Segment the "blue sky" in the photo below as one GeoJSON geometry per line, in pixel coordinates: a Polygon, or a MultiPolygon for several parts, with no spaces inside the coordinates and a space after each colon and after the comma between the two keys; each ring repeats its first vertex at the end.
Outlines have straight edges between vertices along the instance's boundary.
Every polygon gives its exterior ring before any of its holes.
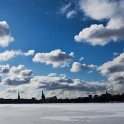
{"type": "MultiPolygon", "coordinates": [[[[86,0],[73,1],[67,0],[53,0],[55,1],[47,0],[10,0],[0,0],[0,22],[5,21],[9,26],[9,35],[14,36],[14,41],[3,47],[2,45],[0,48],[0,54],[4,53],[7,50],[17,50],[15,51],[21,50],[21,53],[16,53],[19,54],[5,61],[1,60],[1,66],[9,64],[9,68],[20,65],[24,65],[26,69],[29,69],[33,71],[32,76],[46,76],[51,73],[62,74],[66,74],[67,77],[71,79],[79,79],[88,82],[109,82],[108,79],[108,73],[103,75],[102,70],[98,68],[109,61],[115,61],[112,59],[119,57],[119,55],[123,53],[124,44],[123,39],[124,34],[119,32],[123,30],[123,25],[120,20],[123,20],[123,14],[122,10],[123,2],[122,0],[116,1],[117,0],[112,1],[106,0],[107,1],[100,0],[96,0],[93,4],[91,0],[86,1],[86,0]],[[67,62],[65,67],[60,67],[61,65],[53,68],[53,64],[52,60],[47,60],[46,56],[42,53],[49,53],[59,49],[67,55],[66,57],[70,57],[69,54],[73,51],[74,55],[71,59],[68,58],[64,60],[56,60],[56,64],[60,62],[67,62]],[[41,52],[42,56],[39,60],[31,61],[36,55],[36,54],[41,52]],[[27,56],[23,54],[30,50],[34,50],[35,52],[27,56]],[[98,7],[100,2],[103,2],[103,8],[107,11],[102,12],[103,10],[98,7]],[[89,29],[84,31],[80,37],[78,33],[87,28],[89,29]],[[78,63],[80,67],[76,64],[75,64],[73,70],[72,68],[74,61],[78,63]],[[85,57],[82,61],[78,61],[81,57],[85,57]],[[96,27],[91,28],[91,25],[96,25],[96,27]],[[78,34],[78,39],[74,38],[78,34]],[[95,32],[92,35],[91,30],[95,32]],[[50,61],[50,64],[46,64],[47,62],[50,61]],[[97,13],[101,10],[101,14],[97,13]],[[114,21],[118,18],[118,22],[114,21]],[[119,23],[119,30],[117,27],[119,23]],[[87,34],[89,36],[84,36],[87,34]],[[93,9],[96,8],[96,11],[93,9]],[[70,71],[71,68],[73,71],[70,71]],[[100,24],[102,25],[100,28],[100,24]],[[100,33],[103,32],[104,34],[100,33]],[[112,54],[117,53],[114,55],[112,54]],[[90,66],[93,65],[93,67],[90,66]]],[[[2,79],[8,76],[8,74],[1,74],[2,79]]]]}

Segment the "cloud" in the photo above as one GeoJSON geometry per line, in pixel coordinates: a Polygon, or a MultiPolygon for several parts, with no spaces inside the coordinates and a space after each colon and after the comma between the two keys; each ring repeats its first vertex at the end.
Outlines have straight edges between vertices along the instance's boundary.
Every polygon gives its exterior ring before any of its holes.
{"type": "Polygon", "coordinates": [[[27,52],[23,52],[20,50],[6,50],[5,52],[1,53],[0,54],[0,62],[7,61],[19,55],[29,56],[34,54],[35,51],[34,50],[30,50],[27,52]]]}
{"type": "Polygon", "coordinates": [[[113,53],[114,56],[118,56],[120,54],[116,52],[113,53]]]}
{"type": "Polygon", "coordinates": [[[31,81],[27,80],[21,79],[17,77],[12,77],[5,78],[0,84],[1,89],[5,89],[3,90],[1,90],[0,95],[5,98],[17,98],[17,95],[18,91],[21,93],[21,97],[26,98],[36,97],[37,98],[41,98],[42,89],[43,90],[44,90],[46,97],[50,97],[54,95],[55,95],[59,98],[72,98],[86,96],[89,94],[99,94],[103,93],[108,89],[108,85],[107,83],[91,82],[86,82],[82,80],[78,79],[74,79],[68,78],[64,75],[58,75],[54,76],[34,76],[29,80],[31,81]],[[6,83],[4,82],[3,81],[6,81],[6,83]]]}
{"type": "Polygon", "coordinates": [[[6,65],[0,65],[0,72],[1,74],[8,73],[10,69],[9,65],[8,64],[6,65]]]}
{"type": "Polygon", "coordinates": [[[62,6],[60,9],[60,13],[63,14],[65,14],[71,6],[71,2],[67,4],[62,6]]]}
{"type": "Polygon", "coordinates": [[[124,37],[124,27],[123,27],[119,29],[110,29],[106,27],[105,27],[101,24],[99,25],[92,25],[88,28],[83,29],[79,34],[80,35],[77,35],[74,37],[77,42],[86,42],[94,46],[99,45],[103,46],[107,44],[112,41],[116,42],[117,41],[121,38],[124,37]]]}
{"type": "MultiPolygon", "coordinates": [[[[3,75],[0,85],[3,87],[8,86],[5,88],[4,97],[6,93],[7,97],[12,96],[19,91],[23,94],[29,97],[29,96],[34,95],[33,93],[35,93],[35,97],[36,96],[42,95],[37,91],[45,89],[44,90],[49,93],[49,92],[54,91],[56,94],[57,92],[58,97],[68,97],[69,94],[73,94],[71,97],[76,96],[74,97],[78,97],[82,92],[86,94],[91,93],[101,93],[107,90],[108,84],[104,83],[94,82],[86,82],[82,80],[78,79],[74,79],[68,78],[65,74],[61,74],[57,75],[56,73],[52,73],[46,76],[33,76],[32,71],[33,70],[26,69],[24,65],[20,65],[11,67],[8,66],[10,65],[3,65],[3,68],[7,68],[9,70],[6,72],[6,76],[3,75]],[[78,92],[77,96],[75,95],[75,92],[78,92]],[[30,95],[29,94],[28,90],[29,92],[30,90],[30,95]],[[61,91],[61,95],[60,93],[61,91]]],[[[4,75],[4,72],[3,73],[4,75]]]]}
{"type": "Polygon", "coordinates": [[[95,92],[99,91],[101,92],[106,90],[107,86],[106,84],[94,82],[89,83],[87,82],[82,81],[78,79],[70,79],[66,77],[56,77],[40,76],[35,76],[35,77],[31,79],[31,83],[35,82],[35,87],[39,89],[42,88],[44,88],[48,90],[55,90],[60,89],[72,91],[71,90],[83,91],[90,92],[95,92]]]}
{"type": "Polygon", "coordinates": [[[89,71],[88,73],[91,74],[89,73],[93,73],[93,71],[89,71]]]}
{"type": "Polygon", "coordinates": [[[78,13],[74,10],[70,10],[72,11],[67,12],[66,17],[68,18],[72,18],[78,13]]]}
{"type": "Polygon", "coordinates": [[[102,75],[107,76],[109,83],[110,81],[113,88],[113,90],[121,93],[124,91],[124,53],[121,54],[115,58],[111,61],[109,61],[105,63],[99,67],[98,66],[98,71],[100,71],[102,75]]]}
{"type": "Polygon", "coordinates": [[[3,81],[5,85],[9,85],[16,86],[25,84],[30,82],[30,79],[23,79],[16,77],[8,77],[3,80],[3,81]]]}
{"type": "Polygon", "coordinates": [[[59,49],[57,50],[52,51],[49,53],[36,53],[36,54],[33,59],[33,63],[34,62],[46,63],[47,65],[52,64],[54,68],[59,67],[64,67],[69,66],[69,62],[73,59],[74,55],[74,53],[72,52],[68,55],[64,52],[63,52],[59,49]]]}
{"type": "Polygon", "coordinates": [[[59,11],[60,11],[60,14],[65,15],[67,19],[72,18],[77,14],[77,11],[73,9],[74,10],[71,9],[72,3],[73,2],[71,2],[67,4],[62,6],[59,11]]]}
{"type": "Polygon", "coordinates": [[[0,21],[0,46],[5,47],[7,47],[10,43],[14,41],[14,39],[11,35],[10,31],[9,26],[6,21],[2,21],[1,23],[0,21]]]}
{"type": "Polygon", "coordinates": [[[66,77],[66,74],[59,74],[55,73],[51,73],[47,75],[49,76],[47,77],[66,77]]]}
{"type": "Polygon", "coordinates": [[[41,97],[41,92],[43,91],[38,90],[40,91],[32,89],[31,89],[28,84],[22,84],[24,85],[12,86],[8,86],[10,87],[6,86],[8,87],[2,92],[2,90],[0,93],[1,97],[6,98],[13,98],[17,99],[17,95],[19,91],[20,94],[20,97],[23,98],[29,98],[29,99],[33,97],[40,99],[41,97]]]}
{"type": "Polygon", "coordinates": [[[77,35],[75,35],[74,39],[78,42],[85,42],[90,44],[94,46],[99,45],[103,46],[109,43],[110,42],[116,42],[124,37],[124,24],[123,26],[124,18],[124,1],[120,0],[119,1],[113,0],[112,1],[108,0],[94,0],[94,2],[91,1],[93,0],[80,0],[79,4],[80,10],[82,10],[84,12],[85,16],[87,16],[93,19],[97,20],[101,20],[105,19],[109,21],[108,22],[105,26],[102,24],[94,24],[87,28],[85,28],[77,35]]]}
{"type": "Polygon", "coordinates": [[[7,61],[12,58],[13,58],[18,55],[21,54],[21,51],[11,50],[12,51],[6,50],[5,52],[1,53],[0,54],[0,61],[2,62],[3,61],[7,61]]]}
{"type": "Polygon", "coordinates": [[[116,14],[117,14],[118,9],[117,11],[118,8],[120,8],[116,5],[119,3],[114,1],[116,0],[111,1],[109,0],[94,0],[94,2],[91,0],[80,0],[80,1],[79,5],[81,10],[83,11],[85,15],[94,19],[99,20],[108,18],[108,19],[112,17],[116,14]]]}
{"type": "Polygon", "coordinates": [[[6,66],[7,69],[6,70],[7,76],[2,80],[3,84],[8,85],[16,86],[24,84],[29,83],[31,78],[32,78],[32,70],[30,70],[26,69],[24,65],[20,65],[16,67],[17,66],[14,66],[10,68],[9,65],[3,66],[5,68],[6,66]]]}
{"type": "Polygon", "coordinates": [[[57,76],[57,74],[55,73],[51,73],[47,76],[52,77],[57,76]]]}
{"type": "MultiPolygon", "coordinates": [[[[20,91],[24,96],[29,98],[32,96],[39,97],[40,99],[41,91],[41,90],[45,90],[46,94],[50,95],[48,94],[51,92],[55,92],[55,95],[57,95],[57,97],[77,97],[81,96],[85,94],[86,95],[90,93],[94,94],[98,93],[102,93],[111,88],[109,84],[110,83],[90,82],[86,82],[82,80],[78,79],[74,79],[68,78],[65,74],[61,74],[57,75],[56,73],[52,73],[46,76],[33,76],[32,72],[33,71],[28,69],[23,65],[9,67],[9,65],[3,65],[3,68],[7,68],[9,70],[3,75],[2,76],[0,86],[3,87],[4,87],[5,91],[3,92],[4,96],[9,97],[7,98],[13,97],[16,95],[14,94],[18,92],[16,91],[20,91]]],[[[90,67],[89,65],[88,67],[90,67]]],[[[4,70],[3,73],[4,74],[4,70]]],[[[2,93],[1,94],[2,96],[2,93]]]]}
{"type": "Polygon", "coordinates": [[[96,68],[97,66],[92,64],[90,65],[82,64],[78,62],[74,62],[72,65],[72,68],[69,70],[72,72],[77,72],[81,70],[84,70],[91,69],[91,70],[96,68]]]}
{"type": "Polygon", "coordinates": [[[80,61],[84,60],[84,57],[82,57],[78,60],[80,61]]]}
{"type": "Polygon", "coordinates": [[[10,76],[14,76],[25,77],[27,75],[28,76],[29,74],[29,77],[32,73],[32,70],[30,70],[26,69],[24,65],[19,65],[16,67],[17,66],[12,66],[10,69],[9,74],[10,76]]]}
{"type": "Polygon", "coordinates": [[[36,50],[29,50],[28,52],[24,53],[22,53],[23,55],[28,56],[34,55],[35,51],[36,50]]]}
{"type": "Polygon", "coordinates": [[[114,73],[119,72],[123,72],[124,70],[124,53],[121,54],[115,58],[111,61],[109,61],[105,63],[101,66],[97,69],[100,70],[103,75],[114,73]]]}

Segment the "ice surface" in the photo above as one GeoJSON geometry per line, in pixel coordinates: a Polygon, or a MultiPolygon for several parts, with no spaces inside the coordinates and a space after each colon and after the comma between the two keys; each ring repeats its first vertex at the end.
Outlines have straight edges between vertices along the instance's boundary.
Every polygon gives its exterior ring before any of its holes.
{"type": "Polygon", "coordinates": [[[5,104],[5,105],[0,104],[0,124],[124,124],[124,103],[111,103],[97,104],[93,103],[95,104],[24,104],[14,105],[16,104],[9,105],[5,104]]]}

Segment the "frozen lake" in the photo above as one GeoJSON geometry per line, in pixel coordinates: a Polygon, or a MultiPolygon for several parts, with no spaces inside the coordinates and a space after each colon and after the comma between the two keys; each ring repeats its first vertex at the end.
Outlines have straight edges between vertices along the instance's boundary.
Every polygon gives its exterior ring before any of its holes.
{"type": "Polygon", "coordinates": [[[93,103],[95,104],[36,104],[30,105],[32,104],[16,105],[6,105],[8,104],[2,105],[1,103],[0,108],[0,124],[124,124],[124,103],[113,103],[97,104],[93,103]]]}

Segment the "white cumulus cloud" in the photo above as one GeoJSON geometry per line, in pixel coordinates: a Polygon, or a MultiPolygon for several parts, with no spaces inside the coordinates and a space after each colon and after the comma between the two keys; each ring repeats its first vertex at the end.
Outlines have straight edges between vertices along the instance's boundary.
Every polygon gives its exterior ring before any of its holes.
{"type": "Polygon", "coordinates": [[[34,83],[34,87],[38,88],[38,89],[42,88],[40,89],[44,88],[48,90],[54,90],[61,89],[65,90],[64,89],[68,91],[75,90],[79,91],[94,92],[100,91],[101,92],[105,91],[107,88],[107,84],[103,83],[93,82],[85,82],[81,80],[77,79],[71,79],[64,76],[64,77],[57,76],[53,77],[45,76],[35,76],[35,77],[31,79],[31,81],[32,87],[34,83]]]}
{"type": "Polygon", "coordinates": [[[10,68],[8,64],[6,65],[0,65],[0,72],[1,74],[6,73],[8,73],[10,69],[10,68]]]}
{"type": "Polygon", "coordinates": [[[8,23],[5,21],[0,21],[0,46],[5,47],[7,47],[10,43],[14,41],[14,37],[12,37],[9,27],[8,23]]]}
{"type": "Polygon", "coordinates": [[[47,65],[52,64],[54,68],[59,67],[64,67],[68,66],[70,61],[73,59],[74,55],[74,54],[72,51],[69,55],[64,52],[63,52],[59,49],[57,50],[55,50],[48,53],[36,53],[36,54],[33,59],[34,62],[46,63],[47,65]]]}
{"type": "Polygon", "coordinates": [[[100,20],[107,19],[108,21],[108,22],[105,26],[102,24],[93,24],[89,27],[85,28],[81,31],[80,31],[78,35],[75,35],[74,39],[78,42],[85,42],[90,44],[94,46],[99,45],[103,46],[107,44],[112,41],[115,42],[116,42],[124,37],[124,23],[123,25],[124,19],[124,1],[122,0],[117,1],[115,0],[109,1],[111,0],[93,0],[95,1],[89,0],[80,0],[80,8],[84,13],[87,16],[91,18],[96,20],[100,20]]]}
{"type": "Polygon", "coordinates": [[[72,65],[72,68],[69,70],[72,72],[77,72],[81,70],[84,70],[91,69],[91,70],[96,68],[97,66],[92,64],[90,65],[82,64],[78,62],[74,62],[72,65]]]}
{"type": "Polygon", "coordinates": [[[6,68],[4,67],[6,67],[7,72],[5,73],[7,73],[6,77],[2,80],[3,84],[8,85],[16,86],[29,83],[31,78],[32,78],[32,70],[30,70],[26,68],[25,67],[24,65],[20,65],[16,67],[16,66],[11,67],[11,68],[7,65],[2,67],[6,68]]]}
{"type": "Polygon", "coordinates": [[[27,52],[23,52],[20,50],[7,50],[4,52],[0,53],[0,62],[6,61],[10,60],[10,59],[15,57],[19,55],[29,56],[34,54],[35,51],[34,50],[30,50],[27,52]]]}
{"type": "Polygon", "coordinates": [[[107,76],[108,80],[111,84],[113,88],[113,90],[118,92],[123,93],[124,89],[124,53],[121,54],[115,58],[111,61],[109,61],[105,63],[99,67],[98,68],[98,69],[101,73],[102,74],[105,76],[107,76]]]}
{"type": "Polygon", "coordinates": [[[36,50],[29,50],[28,52],[22,53],[23,55],[28,56],[34,55],[35,51],[36,50]]]}

